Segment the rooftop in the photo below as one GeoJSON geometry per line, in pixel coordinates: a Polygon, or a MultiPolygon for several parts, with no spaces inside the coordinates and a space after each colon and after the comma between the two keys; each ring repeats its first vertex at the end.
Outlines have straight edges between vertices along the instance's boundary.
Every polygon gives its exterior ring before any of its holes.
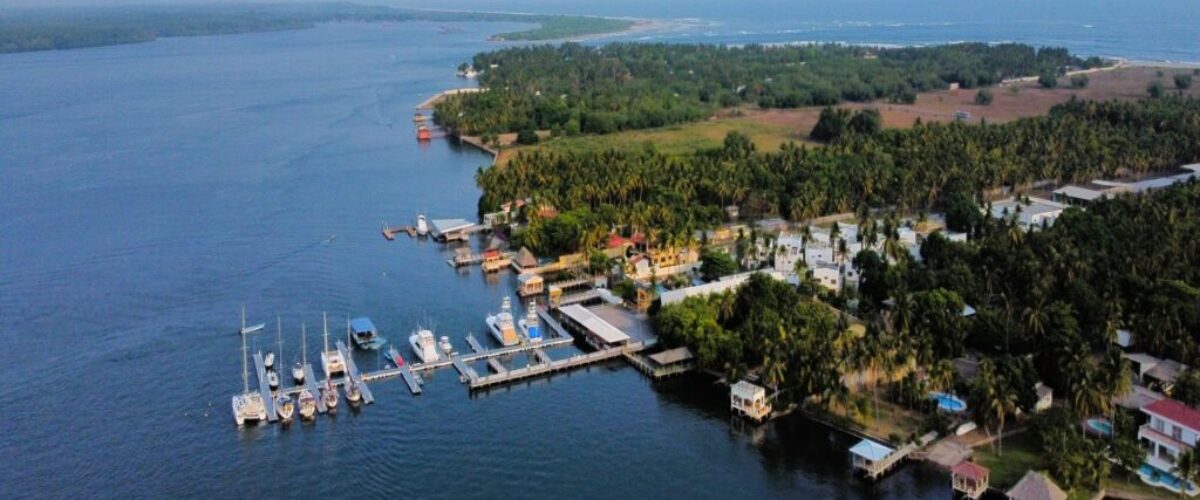
{"type": "Polygon", "coordinates": [[[369,318],[365,317],[360,317],[350,320],[350,328],[355,333],[368,332],[372,332],[376,331],[375,326],[369,318]]]}
{"type": "Polygon", "coordinates": [[[895,451],[894,449],[879,443],[870,440],[864,439],[850,449],[851,453],[858,456],[873,462],[881,460],[895,451]]]}
{"type": "Polygon", "coordinates": [[[1158,401],[1148,404],[1141,409],[1145,412],[1150,413],[1169,420],[1184,426],[1196,432],[1200,432],[1200,412],[1192,408],[1181,402],[1169,398],[1165,398],[1158,401]]]}
{"type": "Polygon", "coordinates": [[[989,473],[988,469],[973,462],[967,461],[963,461],[951,468],[951,473],[956,476],[965,477],[973,479],[976,481],[981,481],[987,477],[989,473]]]}
{"type": "Polygon", "coordinates": [[[604,342],[608,344],[615,344],[629,340],[629,336],[592,312],[578,304],[573,304],[560,309],[565,315],[599,338],[604,342]]]}
{"type": "Polygon", "coordinates": [[[1007,492],[1007,496],[1011,499],[1016,500],[1067,500],[1067,494],[1050,479],[1039,473],[1029,470],[1016,485],[1007,492]]]}
{"type": "Polygon", "coordinates": [[[694,359],[692,352],[686,347],[679,347],[647,356],[654,362],[659,365],[666,365],[694,359]]]}

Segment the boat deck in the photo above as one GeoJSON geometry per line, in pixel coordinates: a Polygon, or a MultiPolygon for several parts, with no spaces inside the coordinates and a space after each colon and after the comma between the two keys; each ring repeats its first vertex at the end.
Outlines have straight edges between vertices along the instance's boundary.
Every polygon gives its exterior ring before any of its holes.
{"type": "Polygon", "coordinates": [[[254,356],[255,367],[258,380],[259,391],[263,399],[267,414],[267,418],[269,422],[273,423],[277,421],[278,417],[268,382],[264,363],[262,353],[258,352],[254,356]]]}

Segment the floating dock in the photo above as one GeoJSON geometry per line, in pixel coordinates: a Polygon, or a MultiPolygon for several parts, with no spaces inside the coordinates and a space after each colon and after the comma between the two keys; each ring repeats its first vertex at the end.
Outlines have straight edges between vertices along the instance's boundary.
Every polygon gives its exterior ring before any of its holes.
{"type": "Polygon", "coordinates": [[[466,340],[469,346],[473,352],[478,353],[484,352],[485,350],[479,342],[473,335],[467,334],[466,340]]]}
{"type": "Polygon", "coordinates": [[[263,357],[261,351],[254,354],[254,359],[260,394],[263,399],[269,422],[274,423],[278,420],[278,415],[274,406],[274,402],[268,382],[263,357]]]}
{"type": "Polygon", "coordinates": [[[480,377],[470,380],[469,385],[470,389],[475,390],[519,380],[572,369],[624,356],[625,353],[636,352],[646,347],[638,343],[572,356],[565,359],[548,363],[536,364],[491,375],[480,377]]]}
{"type": "MultiPolygon", "coordinates": [[[[325,414],[328,410],[323,397],[320,397],[320,392],[317,386],[316,378],[313,372],[311,364],[304,364],[305,380],[305,386],[316,399],[316,406],[318,414],[325,414]]],[[[294,391],[298,394],[301,391],[298,389],[294,391]]]]}
{"type": "Polygon", "coordinates": [[[350,383],[357,385],[361,393],[362,399],[366,404],[372,404],[374,400],[372,393],[359,372],[352,356],[350,352],[340,340],[335,343],[346,365],[347,375],[350,383]]]}

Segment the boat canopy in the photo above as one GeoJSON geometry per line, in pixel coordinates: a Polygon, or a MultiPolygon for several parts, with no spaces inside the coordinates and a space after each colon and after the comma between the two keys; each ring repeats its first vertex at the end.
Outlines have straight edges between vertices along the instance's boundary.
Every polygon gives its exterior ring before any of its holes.
{"type": "Polygon", "coordinates": [[[375,333],[376,329],[375,326],[369,318],[365,317],[361,317],[350,320],[350,325],[351,329],[354,334],[369,333],[375,333]]]}

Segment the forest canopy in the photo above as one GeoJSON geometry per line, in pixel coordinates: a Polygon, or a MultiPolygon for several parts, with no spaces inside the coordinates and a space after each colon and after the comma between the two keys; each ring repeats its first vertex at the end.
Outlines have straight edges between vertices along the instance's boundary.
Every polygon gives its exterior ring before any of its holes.
{"type": "Polygon", "coordinates": [[[909,103],[918,92],[944,89],[954,82],[965,88],[996,84],[1007,78],[1100,66],[1105,62],[1097,58],[1081,59],[1060,48],[1035,48],[1029,45],[968,43],[938,46],[885,49],[837,44],[733,47],[714,45],[615,43],[597,47],[570,43],[505,49],[476,55],[471,65],[482,72],[478,82],[489,92],[458,95],[438,103],[434,117],[441,124],[470,135],[519,131],[526,128],[603,133],[660,126],[703,119],[718,108],[750,103],[773,109],[883,99],[909,103]]]}

